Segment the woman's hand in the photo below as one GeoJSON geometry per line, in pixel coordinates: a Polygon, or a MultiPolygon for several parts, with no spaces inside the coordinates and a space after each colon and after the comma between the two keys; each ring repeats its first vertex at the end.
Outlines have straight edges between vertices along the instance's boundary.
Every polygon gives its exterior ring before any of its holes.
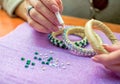
{"type": "Polygon", "coordinates": [[[58,31],[58,26],[60,26],[60,25],[55,15],[55,12],[59,12],[61,13],[63,9],[62,3],[61,0],[26,0],[26,8],[28,8],[28,6],[33,6],[33,7],[29,12],[29,16],[27,16],[28,23],[36,30],[43,33],[48,33],[58,31]]]}
{"type": "Polygon", "coordinates": [[[115,44],[110,46],[108,45],[103,45],[105,49],[109,51],[111,53],[107,54],[100,54],[93,57],[92,58],[94,61],[102,64],[107,68],[116,73],[120,73],[120,42],[119,42],[115,44]]]}

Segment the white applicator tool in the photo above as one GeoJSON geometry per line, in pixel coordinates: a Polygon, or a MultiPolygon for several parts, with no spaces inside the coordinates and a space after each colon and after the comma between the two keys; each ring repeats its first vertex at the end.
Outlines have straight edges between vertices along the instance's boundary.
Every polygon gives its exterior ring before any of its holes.
{"type": "MultiPolygon", "coordinates": [[[[62,26],[64,29],[64,22],[60,13],[58,12],[55,13],[55,14],[58,20],[58,21],[62,26]]],[[[59,28],[61,28],[60,26],[59,28]]]]}

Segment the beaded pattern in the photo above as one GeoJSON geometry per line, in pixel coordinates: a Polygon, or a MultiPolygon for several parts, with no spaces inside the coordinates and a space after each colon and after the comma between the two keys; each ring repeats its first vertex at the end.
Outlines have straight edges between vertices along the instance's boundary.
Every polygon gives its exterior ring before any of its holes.
{"type": "MultiPolygon", "coordinates": [[[[63,33],[63,29],[60,33],[60,30],[59,33],[55,32],[53,33],[55,34],[52,33],[48,35],[48,38],[52,44],[58,47],[65,48],[63,49],[68,49],[68,48],[65,43],[61,40],[57,39],[56,36],[63,33]]],[[[82,39],[84,40],[72,42],[74,46],[75,45],[79,47],[82,47],[83,48],[88,45],[88,40],[86,39],[82,39]]],[[[75,35],[79,35],[80,37],[80,35],[76,33],[75,35]]]]}
{"type": "Polygon", "coordinates": [[[81,33],[80,32],[84,34],[84,35],[80,37],[84,37],[82,41],[81,39],[81,42],[84,43],[84,45],[88,45],[86,42],[87,37],[86,39],[84,32],[84,28],[80,27],[76,27],[74,28],[65,29],[63,33],[63,40],[66,45],[70,51],[72,53],[76,55],[83,56],[89,56],[89,57],[93,56],[97,54],[93,49],[87,49],[80,47],[77,46],[72,43],[68,38],[69,33],[72,34],[73,34],[74,29],[75,30],[78,31],[76,30],[80,30],[77,32],[81,33]],[[72,30],[72,33],[69,32],[71,32],[72,30]]]}
{"type": "Polygon", "coordinates": [[[48,38],[52,44],[58,47],[64,48],[65,49],[69,49],[67,47],[62,40],[55,39],[52,35],[53,34],[49,34],[48,37],[48,38]]]}

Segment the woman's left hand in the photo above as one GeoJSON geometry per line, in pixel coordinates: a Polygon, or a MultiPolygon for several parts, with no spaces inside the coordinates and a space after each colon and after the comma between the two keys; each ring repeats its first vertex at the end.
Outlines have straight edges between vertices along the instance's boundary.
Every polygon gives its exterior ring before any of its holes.
{"type": "Polygon", "coordinates": [[[95,60],[95,62],[103,64],[106,68],[116,73],[120,73],[120,42],[119,42],[115,44],[110,46],[111,45],[103,45],[106,50],[110,52],[109,54],[100,54],[93,57],[92,58],[94,62],[95,60]]]}

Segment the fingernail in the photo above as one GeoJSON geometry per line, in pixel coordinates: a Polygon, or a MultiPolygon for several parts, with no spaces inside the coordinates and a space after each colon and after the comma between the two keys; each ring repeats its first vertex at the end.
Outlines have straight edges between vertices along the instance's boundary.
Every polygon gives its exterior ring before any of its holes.
{"type": "Polygon", "coordinates": [[[56,1],[59,5],[60,1],[60,0],[56,0],[56,1]]]}
{"type": "Polygon", "coordinates": [[[62,2],[61,0],[60,0],[56,0],[58,4],[60,4],[61,6],[62,2]]]}
{"type": "Polygon", "coordinates": [[[104,45],[107,46],[109,44],[102,44],[104,47],[104,45]]]}
{"type": "Polygon", "coordinates": [[[52,9],[54,13],[59,11],[59,9],[56,5],[52,5],[52,9]]]}
{"type": "Polygon", "coordinates": [[[109,45],[107,44],[102,44],[103,47],[107,47],[109,45]]]}
{"type": "Polygon", "coordinates": [[[98,58],[97,57],[97,56],[90,58],[95,62],[99,62],[98,58]]]}

